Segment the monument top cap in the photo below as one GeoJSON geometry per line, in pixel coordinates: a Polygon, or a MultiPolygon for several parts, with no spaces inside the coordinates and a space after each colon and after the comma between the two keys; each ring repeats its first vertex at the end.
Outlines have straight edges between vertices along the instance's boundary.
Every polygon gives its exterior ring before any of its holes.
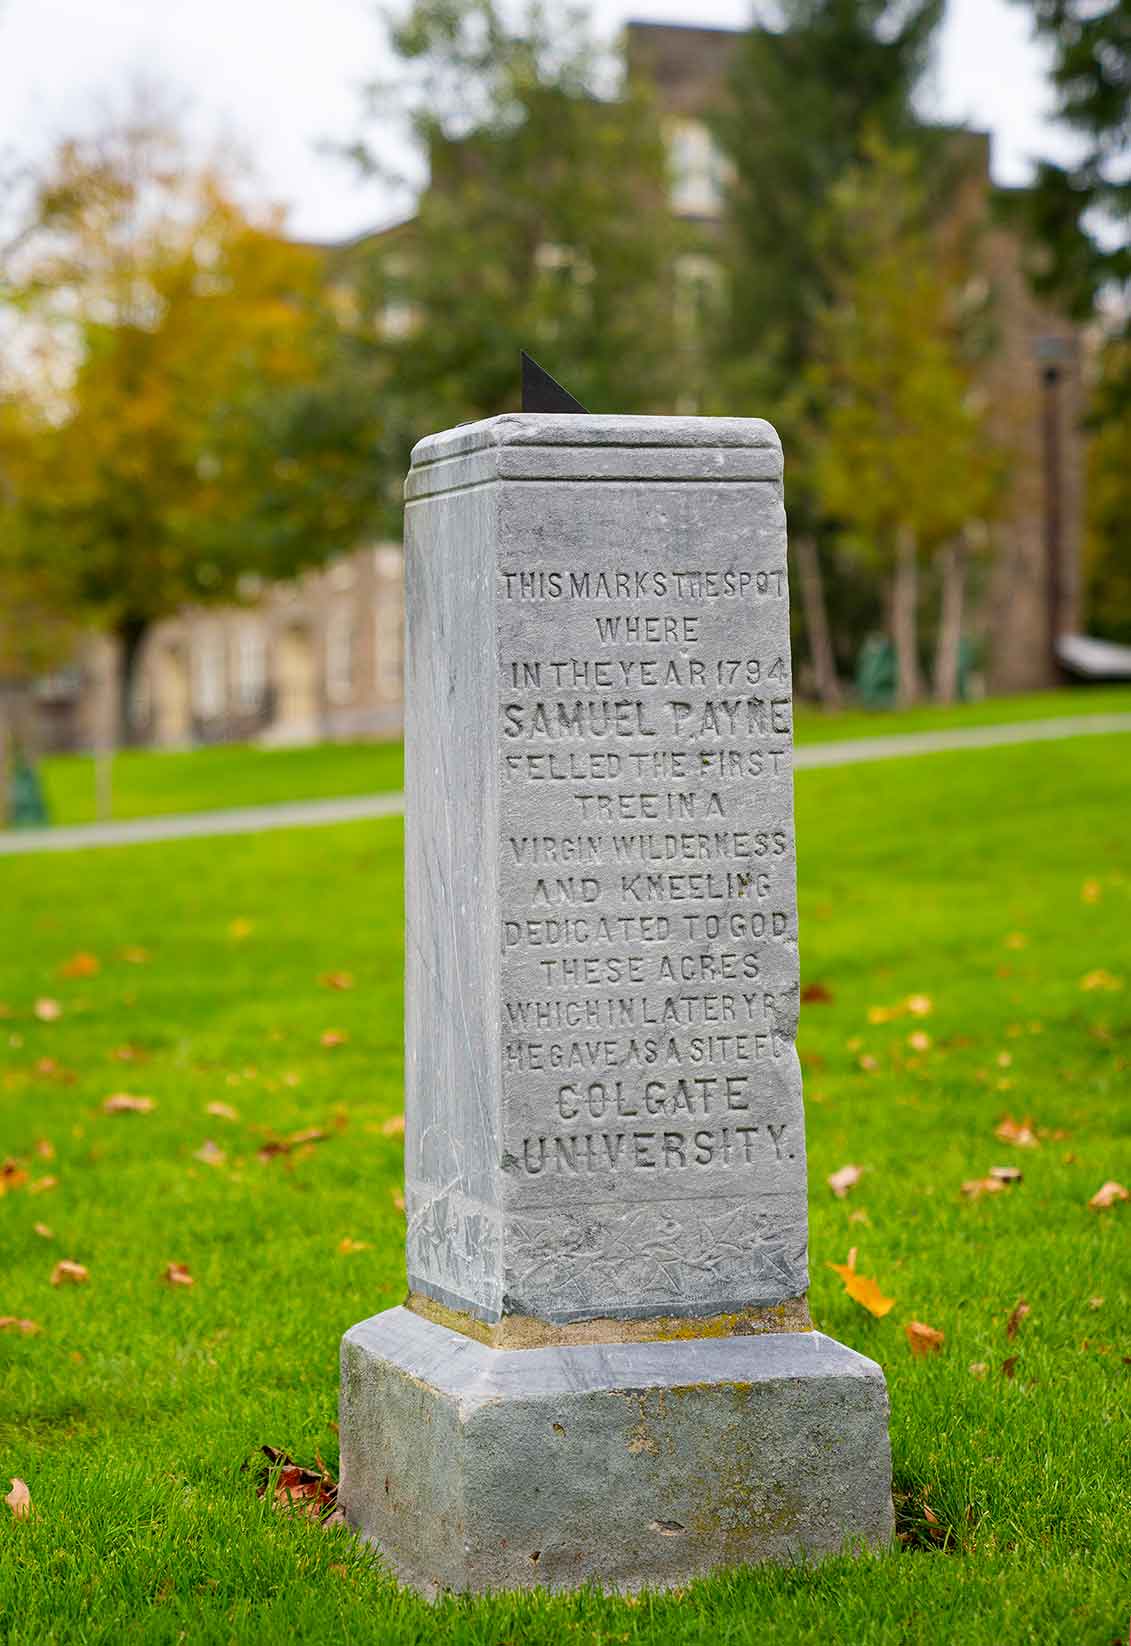
{"type": "Polygon", "coordinates": [[[432,434],[415,445],[405,491],[406,501],[495,480],[646,481],[777,481],[782,477],[781,443],[774,428],[763,419],[723,417],[509,413],[432,434]]]}

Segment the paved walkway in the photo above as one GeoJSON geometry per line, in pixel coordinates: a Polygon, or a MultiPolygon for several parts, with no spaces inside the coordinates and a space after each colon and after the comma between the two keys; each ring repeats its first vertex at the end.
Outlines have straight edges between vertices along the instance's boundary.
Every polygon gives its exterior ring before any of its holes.
{"type": "MultiPolygon", "coordinates": [[[[39,830],[0,832],[0,855],[116,846],[183,838],[255,833],[279,828],[308,827],[396,815],[403,811],[404,797],[399,792],[146,818],[117,823],[94,824],[39,830]]],[[[1097,734],[1131,733],[1131,713],[1084,716],[895,735],[804,745],[795,749],[794,764],[798,770],[855,764],[949,751],[1064,739],[1097,734]]]]}

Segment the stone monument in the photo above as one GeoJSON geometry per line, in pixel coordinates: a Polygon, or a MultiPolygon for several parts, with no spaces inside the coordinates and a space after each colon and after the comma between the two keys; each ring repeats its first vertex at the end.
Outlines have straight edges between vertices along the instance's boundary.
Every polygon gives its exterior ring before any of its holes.
{"type": "Polygon", "coordinates": [[[880,1367],[813,1329],[807,1312],[807,1206],[801,1074],[795,1048],[799,995],[791,754],[791,678],[781,445],[760,420],[514,414],[446,431],[417,445],[406,487],[406,1127],[407,1303],[356,1325],[342,1341],[341,1500],[349,1518],[418,1589],[675,1585],[722,1566],[884,1544],[893,1533],[886,1391],[880,1367]]]}

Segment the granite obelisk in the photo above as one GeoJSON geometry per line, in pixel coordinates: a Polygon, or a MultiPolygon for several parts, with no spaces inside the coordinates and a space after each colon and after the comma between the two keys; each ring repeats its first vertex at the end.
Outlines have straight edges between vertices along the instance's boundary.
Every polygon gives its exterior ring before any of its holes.
{"type": "Polygon", "coordinates": [[[795,1049],[799,994],[792,787],[792,703],[781,444],[760,420],[517,414],[449,430],[417,445],[406,489],[406,1183],[408,1303],[355,1326],[343,1340],[341,1499],[349,1517],[418,1588],[675,1584],[723,1565],[884,1543],[892,1532],[886,1389],[879,1367],[812,1329],[807,1310],[807,1210],[801,1074],[795,1049]]]}

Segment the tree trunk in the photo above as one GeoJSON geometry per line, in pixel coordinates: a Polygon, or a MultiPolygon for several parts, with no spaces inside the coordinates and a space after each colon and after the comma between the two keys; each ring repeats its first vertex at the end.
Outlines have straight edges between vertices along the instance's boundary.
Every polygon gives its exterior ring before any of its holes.
{"type": "Polygon", "coordinates": [[[801,591],[816,689],[821,702],[827,710],[838,710],[843,706],[831,640],[819,559],[815,539],[803,534],[795,542],[800,577],[801,591]]]}
{"type": "Polygon", "coordinates": [[[914,531],[905,527],[898,532],[896,561],[892,583],[891,606],[891,626],[897,666],[897,703],[900,708],[913,707],[921,698],[921,687],[917,649],[917,549],[914,531]]]}
{"type": "Polygon", "coordinates": [[[118,744],[123,747],[132,744],[134,734],[133,715],[137,666],[140,660],[142,646],[148,632],[149,624],[145,619],[126,616],[118,626],[117,637],[119,643],[118,712],[118,744]]]}
{"type": "Polygon", "coordinates": [[[942,597],[934,673],[934,695],[937,703],[953,704],[958,698],[960,655],[966,567],[966,546],[961,540],[956,540],[945,548],[941,557],[942,597]]]}

